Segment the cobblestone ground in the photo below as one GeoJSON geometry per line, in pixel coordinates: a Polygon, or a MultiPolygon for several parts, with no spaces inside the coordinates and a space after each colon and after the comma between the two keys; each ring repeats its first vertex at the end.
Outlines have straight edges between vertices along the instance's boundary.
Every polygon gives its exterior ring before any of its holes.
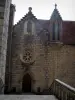
{"type": "Polygon", "coordinates": [[[0,95],[0,100],[59,100],[57,99],[52,95],[0,95]]]}

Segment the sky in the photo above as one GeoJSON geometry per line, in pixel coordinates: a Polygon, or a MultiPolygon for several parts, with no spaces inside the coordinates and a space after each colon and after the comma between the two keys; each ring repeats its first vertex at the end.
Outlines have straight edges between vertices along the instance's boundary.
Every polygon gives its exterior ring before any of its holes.
{"type": "Polygon", "coordinates": [[[28,8],[31,7],[32,7],[32,11],[34,15],[35,15],[37,19],[50,19],[50,17],[55,7],[55,2],[57,4],[57,8],[63,20],[70,20],[75,21],[75,0],[12,0],[12,2],[16,7],[16,9],[14,19],[14,24],[15,24],[25,15],[26,15],[27,12],[28,14],[28,8]]]}

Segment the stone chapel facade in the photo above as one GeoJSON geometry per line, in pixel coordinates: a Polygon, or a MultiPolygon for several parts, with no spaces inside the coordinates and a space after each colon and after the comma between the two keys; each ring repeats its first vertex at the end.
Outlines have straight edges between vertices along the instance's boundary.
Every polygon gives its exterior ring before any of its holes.
{"type": "MultiPolygon", "coordinates": [[[[18,92],[37,92],[39,89],[41,92],[45,89],[48,89],[52,83],[54,79],[58,78],[59,79],[64,82],[74,87],[75,87],[75,21],[64,21],[61,16],[58,10],[56,4],[50,19],[48,20],[38,19],[34,16],[32,12],[32,8],[30,6],[28,12],[17,24],[13,25],[14,15],[15,9],[15,7],[10,1],[9,5],[8,10],[10,9],[8,17],[9,17],[8,24],[8,29],[7,33],[9,38],[3,39],[7,41],[4,45],[1,46],[6,46],[6,54],[1,56],[3,57],[6,57],[6,60],[4,60],[6,63],[3,62],[5,71],[3,72],[6,74],[2,74],[2,70],[0,73],[0,77],[5,85],[5,91],[8,92],[13,91],[11,90],[18,92]]],[[[2,64],[1,60],[0,63],[2,64]]],[[[7,1],[9,0],[5,0],[7,1]]],[[[1,70],[1,66],[0,68],[1,70]]]]}

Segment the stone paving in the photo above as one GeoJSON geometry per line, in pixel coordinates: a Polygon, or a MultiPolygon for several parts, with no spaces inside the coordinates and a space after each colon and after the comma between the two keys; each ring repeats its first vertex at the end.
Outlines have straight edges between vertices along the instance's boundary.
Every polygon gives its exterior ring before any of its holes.
{"type": "Polygon", "coordinates": [[[52,95],[0,95],[0,100],[59,100],[57,99],[52,95]]]}

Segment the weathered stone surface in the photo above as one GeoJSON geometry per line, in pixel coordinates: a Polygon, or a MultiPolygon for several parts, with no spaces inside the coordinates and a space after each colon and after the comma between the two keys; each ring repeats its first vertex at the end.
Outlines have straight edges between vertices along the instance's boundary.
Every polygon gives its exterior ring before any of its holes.
{"type": "MultiPolygon", "coordinates": [[[[41,45],[38,41],[38,43],[30,43],[29,45],[29,43],[23,46],[21,43],[18,42],[22,42],[18,40],[17,42],[20,44],[16,44],[13,40],[14,44],[14,47],[17,47],[13,49],[12,67],[12,87],[16,87],[16,91],[20,86],[20,89],[22,89],[22,83],[21,85],[22,81],[22,78],[25,73],[25,72],[20,61],[19,57],[20,53],[24,53],[22,51],[23,48],[30,48],[33,52],[33,56],[35,56],[35,63],[31,66],[30,67],[30,71],[29,69],[28,73],[31,73],[32,76],[35,81],[32,86],[32,89],[35,91],[37,91],[37,87],[40,87],[42,92],[44,90],[42,89],[49,88],[55,78],[57,78],[75,87],[74,82],[75,84],[74,79],[75,78],[74,75],[75,71],[73,67],[73,69],[71,68],[75,65],[71,64],[74,62],[74,57],[73,55],[75,54],[74,49],[75,51],[75,47],[71,45],[64,45],[60,43],[55,43],[55,44],[53,43],[46,46],[42,44],[41,45]],[[21,83],[18,83],[18,79],[19,81],[20,79],[21,83]],[[68,69],[68,73],[67,71],[68,69]],[[68,75],[68,79],[67,77],[68,75]]],[[[18,39],[17,38],[17,33],[15,38],[14,36],[14,40],[18,39]]],[[[24,38],[18,37],[21,39],[22,39],[24,38]]],[[[18,31],[18,36],[19,36],[19,32],[18,31]]],[[[24,43],[26,43],[25,41],[24,43]]]]}
{"type": "Polygon", "coordinates": [[[49,96],[46,95],[42,96],[38,95],[40,96],[34,95],[30,94],[32,95],[5,95],[7,96],[1,95],[0,98],[2,100],[14,100],[12,99],[17,100],[58,100],[55,96],[51,95],[50,96],[48,95],[49,96]]]}
{"type": "MultiPolygon", "coordinates": [[[[31,93],[32,91],[37,92],[39,88],[40,93],[41,92],[45,89],[48,89],[51,85],[54,79],[57,78],[75,87],[75,69],[74,67],[75,63],[74,58],[75,60],[75,47],[74,45],[70,45],[62,44],[61,42],[62,28],[62,22],[63,22],[56,8],[54,11],[53,18],[49,21],[50,20],[37,20],[35,16],[33,15],[31,9],[26,16],[23,18],[13,27],[13,20],[15,8],[14,5],[11,4],[11,6],[10,6],[11,0],[5,0],[4,5],[5,6],[1,6],[5,9],[3,12],[3,8],[0,7],[1,14],[0,23],[0,76],[3,82],[4,85],[5,82],[7,90],[9,92],[13,89],[15,89],[15,92],[22,92],[22,87],[23,79],[24,75],[28,74],[31,78],[31,93]],[[52,40],[53,33],[55,30],[55,40],[52,40]],[[32,65],[30,62],[30,60],[35,62],[32,65]],[[28,22],[29,20],[31,25],[28,25],[28,22]],[[28,51],[30,56],[27,56],[27,53],[28,51]],[[55,25],[55,27],[53,27],[53,22],[55,25]],[[57,17],[54,16],[55,14],[56,13],[57,17]],[[21,55],[23,59],[21,61],[21,55]],[[6,79],[6,82],[3,81],[6,79]],[[58,36],[59,34],[59,38],[58,40],[58,36]],[[55,20],[55,24],[54,22],[55,20]],[[58,27],[59,25],[59,29],[58,27]],[[30,58],[31,56],[31,60],[30,58]],[[6,69],[5,67],[6,65],[6,69]]],[[[4,2],[1,0],[0,3],[1,4],[4,2]]]]}
{"type": "MultiPolygon", "coordinates": [[[[2,80],[3,84],[5,84],[5,74],[6,60],[6,56],[7,44],[8,32],[8,28],[9,22],[8,24],[9,18],[10,6],[11,0],[0,0],[0,7],[1,5],[0,10],[0,48],[1,46],[0,53],[0,76],[2,80]]],[[[4,90],[4,89],[3,88],[3,90],[4,90]]]]}
{"type": "Polygon", "coordinates": [[[4,91],[3,88],[4,90],[4,85],[2,79],[0,77],[0,93],[1,95],[4,91]]]}

